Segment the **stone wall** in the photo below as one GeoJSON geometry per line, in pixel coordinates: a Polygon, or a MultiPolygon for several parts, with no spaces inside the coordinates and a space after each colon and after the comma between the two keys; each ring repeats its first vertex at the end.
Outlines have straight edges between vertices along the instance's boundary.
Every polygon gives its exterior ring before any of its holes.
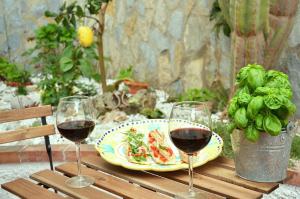
{"type": "MultiPolygon", "coordinates": [[[[189,88],[209,86],[218,76],[225,86],[229,88],[230,80],[230,39],[221,34],[218,38],[213,31],[213,22],[209,22],[209,13],[213,0],[187,0],[183,1],[177,0],[113,0],[107,11],[106,21],[105,44],[105,55],[111,58],[111,63],[107,63],[109,77],[113,78],[121,68],[126,68],[131,65],[134,67],[134,75],[137,80],[148,82],[155,87],[165,89],[170,92],[177,93],[189,88]]],[[[23,63],[27,62],[20,55],[26,49],[31,46],[33,42],[28,42],[27,38],[33,35],[33,30],[42,24],[47,23],[47,19],[43,18],[43,12],[48,9],[56,11],[63,0],[0,0],[0,23],[0,53],[9,56],[11,60],[15,60],[23,63]]],[[[300,70],[298,69],[300,52],[300,13],[299,11],[296,23],[278,67],[290,74],[294,89],[296,103],[300,108],[300,70]]]]}
{"type": "Polygon", "coordinates": [[[229,60],[230,55],[229,51],[230,39],[221,36],[219,40],[212,31],[213,24],[209,20],[209,12],[213,1],[208,0],[204,1],[191,0],[181,1],[177,0],[173,1],[165,0],[124,0],[122,1],[114,1],[110,6],[107,13],[107,23],[105,37],[105,48],[106,52],[112,59],[112,65],[109,71],[110,75],[115,75],[120,67],[134,66],[135,75],[137,79],[148,82],[155,86],[176,92],[180,92],[187,88],[201,87],[210,85],[214,78],[216,73],[223,74],[220,76],[227,87],[229,86],[230,65],[229,60]]]}

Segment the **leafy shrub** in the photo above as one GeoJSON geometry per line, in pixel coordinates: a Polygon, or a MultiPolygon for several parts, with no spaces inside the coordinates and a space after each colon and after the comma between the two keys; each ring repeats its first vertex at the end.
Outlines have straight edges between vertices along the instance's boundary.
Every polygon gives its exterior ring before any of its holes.
{"type": "Polygon", "coordinates": [[[19,83],[19,85],[16,84],[17,87],[18,85],[17,94],[23,95],[26,95],[27,93],[25,86],[26,83],[30,82],[30,73],[27,71],[20,69],[16,64],[12,63],[9,62],[6,58],[2,57],[0,57],[0,73],[1,79],[5,80],[8,82],[15,83],[19,83]]]}
{"type": "MultiPolygon", "coordinates": [[[[60,8],[59,13],[55,13],[48,11],[45,12],[45,16],[54,18],[55,23],[50,23],[39,28],[35,32],[35,38],[36,44],[34,48],[27,51],[25,55],[33,56],[32,64],[38,67],[42,67],[43,78],[39,84],[39,87],[42,91],[41,96],[41,100],[43,104],[57,105],[61,97],[69,96],[75,94],[74,89],[76,85],[76,81],[79,77],[83,76],[99,80],[100,76],[96,71],[96,64],[98,57],[95,44],[88,46],[82,46],[77,40],[77,20],[82,20],[83,17],[86,17],[85,6],[89,12],[94,12],[98,11],[101,4],[98,5],[95,0],[88,0],[86,3],[84,8],[78,5],[76,1],[68,5],[65,2],[60,8]]],[[[93,91],[84,93],[93,93],[93,91]]]]}
{"type": "Polygon", "coordinates": [[[189,89],[178,97],[179,98],[174,99],[174,101],[195,101],[204,102],[211,101],[213,104],[213,110],[211,111],[215,112],[220,111],[224,109],[227,103],[227,94],[223,92],[226,90],[224,88],[216,89],[216,90],[204,88],[199,89],[197,88],[192,88],[194,89],[189,89]]]}

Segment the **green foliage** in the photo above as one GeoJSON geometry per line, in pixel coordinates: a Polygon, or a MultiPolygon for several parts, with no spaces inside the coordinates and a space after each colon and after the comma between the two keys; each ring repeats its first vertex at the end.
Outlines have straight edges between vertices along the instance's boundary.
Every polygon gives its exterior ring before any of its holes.
{"type": "Polygon", "coordinates": [[[254,64],[253,65],[249,64],[241,69],[237,75],[236,81],[238,88],[228,107],[228,113],[232,124],[231,133],[234,128],[244,129],[246,134],[246,138],[254,142],[258,140],[260,132],[266,132],[273,136],[280,134],[282,127],[286,127],[289,117],[296,112],[296,106],[291,102],[292,94],[291,85],[286,74],[273,70],[266,71],[262,66],[254,64]]]}
{"type": "Polygon", "coordinates": [[[133,79],[133,66],[130,65],[128,68],[122,68],[119,73],[117,77],[118,80],[133,79]]]}
{"type": "Polygon", "coordinates": [[[291,149],[291,158],[299,160],[300,158],[300,137],[296,135],[293,139],[291,149]]]}
{"type": "Polygon", "coordinates": [[[219,34],[220,30],[223,30],[224,35],[230,37],[231,29],[227,22],[226,22],[225,18],[223,14],[220,6],[218,0],[215,0],[213,4],[212,9],[210,11],[210,21],[215,20],[215,23],[214,28],[217,35],[219,34]]]}
{"type": "MultiPolygon", "coordinates": [[[[90,15],[93,14],[97,14],[103,2],[108,2],[104,0],[87,0],[83,6],[80,6],[76,1],[70,4],[64,3],[60,8],[58,14],[50,11],[45,11],[45,16],[48,17],[54,18],[55,23],[50,23],[39,28],[35,32],[35,36],[36,44],[34,48],[27,51],[25,55],[34,56],[32,62],[35,66],[42,67],[43,78],[38,87],[42,90],[41,99],[43,104],[57,105],[60,98],[63,97],[76,94],[74,87],[79,87],[81,86],[76,85],[76,81],[79,77],[84,76],[99,81],[100,75],[96,71],[95,67],[98,57],[95,44],[89,47],[82,47],[77,41],[77,36],[76,31],[78,22],[82,21],[83,18],[90,18],[96,21],[98,20],[90,15]]],[[[83,94],[94,95],[96,90],[81,87],[83,89],[83,94]]]]}
{"type": "Polygon", "coordinates": [[[71,4],[67,5],[66,0],[62,5],[59,10],[60,11],[59,13],[55,13],[50,11],[45,11],[45,16],[49,17],[53,17],[57,24],[62,24],[63,26],[68,28],[73,27],[77,28],[77,22],[80,21],[85,18],[89,18],[95,20],[97,23],[97,21],[96,17],[93,17],[93,15],[97,15],[99,12],[103,3],[107,3],[112,0],[86,0],[83,6],[82,6],[76,1],[72,2],[71,4]]]}
{"type": "Polygon", "coordinates": [[[224,143],[223,148],[221,155],[232,159],[234,157],[234,153],[233,153],[231,141],[230,134],[228,133],[229,125],[231,124],[227,124],[220,121],[214,121],[213,124],[213,131],[217,133],[222,139],[224,143]]]}
{"type": "Polygon", "coordinates": [[[6,58],[2,57],[0,57],[0,77],[8,82],[15,82],[21,84],[18,86],[17,93],[17,94],[22,95],[26,95],[27,93],[26,89],[24,85],[30,81],[29,76],[30,78],[30,73],[27,71],[20,69],[16,64],[12,63],[9,62],[6,58]]]}
{"type": "Polygon", "coordinates": [[[165,116],[163,112],[162,113],[159,109],[155,109],[146,108],[142,109],[140,113],[145,116],[149,119],[157,119],[164,118],[165,116]]]}
{"type": "Polygon", "coordinates": [[[170,101],[174,100],[175,101],[195,101],[204,102],[211,101],[213,104],[213,112],[220,111],[218,110],[223,110],[227,103],[227,93],[223,88],[219,89],[212,89],[202,88],[200,89],[196,88],[192,88],[194,89],[189,89],[178,97],[174,99],[170,100],[170,101]]]}

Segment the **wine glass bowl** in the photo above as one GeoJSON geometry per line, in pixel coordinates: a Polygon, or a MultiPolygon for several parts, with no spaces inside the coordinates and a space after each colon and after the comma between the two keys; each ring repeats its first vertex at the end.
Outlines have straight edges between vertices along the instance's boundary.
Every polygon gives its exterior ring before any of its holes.
{"type": "Polygon", "coordinates": [[[73,188],[80,188],[88,186],[94,183],[94,179],[88,176],[81,175],[81,168],[80,147],[80,143],[86,139],[93,130],[95,126],[93,111],[91,101],[88,97],[82,96],[71,96],[69,97],[61,98],[58,107],[56,117],[56,122],[57,128],[61,135],[67,139],[75,143],[76,145],[76,153],[77,159],[78,175],[74,177],[68,179],[66,182],[67,185],[73,188]]]}
{"type": "Polygon", "coordinates": [[[212,130],[211,112],[209,107],[206,103],[189,101],[190,102],[183,102],[175,103],[172,108],[169,119],[168,123],[169,131],[169,135],[171,140],[177,149],[189,156],[188,157],[189,173],[190,178],[189,183],[189,188],[188,192],[178,193],[177,198],[201,198],[201,195],[193,189],[193,155],[198,152],[202,149],[209,143],[212,136],[212,130]],[[178,123],[182,124],[179,127],[178,123]]]}

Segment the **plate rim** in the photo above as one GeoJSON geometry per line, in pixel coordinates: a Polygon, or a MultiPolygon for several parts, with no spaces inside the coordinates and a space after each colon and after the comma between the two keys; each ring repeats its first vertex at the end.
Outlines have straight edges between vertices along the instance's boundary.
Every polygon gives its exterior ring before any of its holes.
{"type": "MultiPolygon", "coordinates": [[[[103,135],[100,136],[96,141],[94,145],[95,148],[101,157],[103,159],[110,164],[117,166],[121,166],[122,167],[130,170],[145,171],[165,172],[174,171],[182,169],[186,169],[188,168],[188,164],[184,163],[185,167],[170,169],[169,167],[161,168],[149,167],[146,169],[140,166],[145,166],[141,164],[134,164],[138,167],[133,168],[124,164],[121,163],[123,162],[116,163],[118,162],[113,162],[108,160],[107,157],[101,155],[100,146],[101,142],[103,141],[105,137],[117,130],[123,128],[127,126],[130,126],[149,123],[159,123],[166,122],[169,120],[167,119],[144,119],[142,120],[126,121],[121,123],[115,127],[113,127],[108,130],[104,131],[103,135]]],[[[213,137],[214,135],[221,145],[217,145],[221,148],[218,151],[217,155],[211,157],[206,159],[199,165],[193,166],[194,168],[203,165],[212,160],[217,158],[221,153],[223,149],[224,143],[223,139],[215,132],[213,132],[213,137]]]]}

